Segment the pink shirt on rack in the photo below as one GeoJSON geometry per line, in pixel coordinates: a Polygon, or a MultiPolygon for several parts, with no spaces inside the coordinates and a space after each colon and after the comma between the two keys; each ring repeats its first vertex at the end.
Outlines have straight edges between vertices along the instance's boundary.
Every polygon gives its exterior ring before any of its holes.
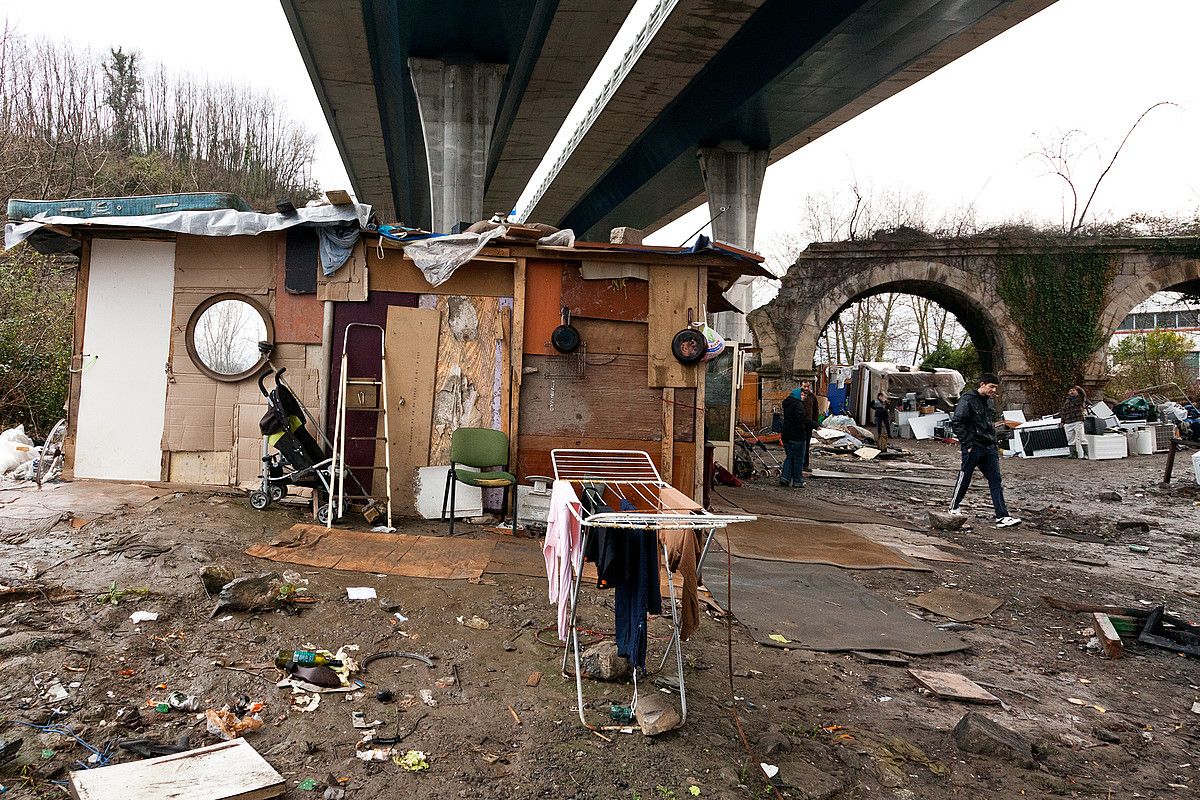
{"type": "Polygon", "coordinates": [[[582,567],[581,529],[581,504],[570,481],[556,480],[553,485],[547,521],[547,531],[543,549],[547,572],[549,601],[558,605],[558,631],[560,640],[566,641],[569,635],[572,576],[582,567]]]}

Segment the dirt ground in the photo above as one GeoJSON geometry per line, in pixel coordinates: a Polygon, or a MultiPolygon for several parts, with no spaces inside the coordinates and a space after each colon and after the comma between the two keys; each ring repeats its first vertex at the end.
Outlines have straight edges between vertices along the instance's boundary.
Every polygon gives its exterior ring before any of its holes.
{"type": "MultiPolygon", "coordinates": [[[[61,797],[67,772],[90,753],[73,739],[18,724],[63,725],[100,751],[118,738],[141,737],[170,742],[187,733],[193,746],[217,742],[194,712],[158,713],[152,705],[174,689],[200,697],[204,708],[217,708],[243,695],[264,703],[263,727],[245,738],[286,778],[289,797],[322,797],[327,777],[345,778],[346,798],[758,798],[839,798],[1196,797],[1200,778],[1200,662],[1134,644],[1116,661],[1088,648],[1090,615],[1053,610],[1039,597],[1168,609],[1190,620],[1200,616],[1198,492],[1187,459],[1180,461],[1173,488],[1159,490],[1165,455],[1102,463],[1049,459],[1003,461],[1010,510],[1027,521],[1016,529],[995,530],[984,490],[971,491],[972,529],[940,536],[965,548],[969,564],[930,563],[935,572],[873,570],[848,574],[902,608],[916,594],[945,585],[1002,599],[1002,607],[963,633],[971,649],[951,655],[908,659],[908,667],[959,672],[989,686],[1004,704],[977,708],[924,694],[905,669],[853,655],[760,647],[735,623],[732,628],[732,694],[725,621],[711,610],[686,648],[689,714],[685,728],[659,737],[589,733],[575,715],[574,683],[562,677],[544,579],[492,574],[477,582],[415,579],[271,564],[242,553],[306,517],[299,506],[252,511],[243,497],[149,490],[96,516],[30,512],[29,490],[0,489],[0,738],[26,740],[16,759],[0,766],[4,797],[61,797]],[[293,710],[271,662],[278,648],[358,646],[357,657],[386,650],[413,650],[435,659],[433,668],[397,658],[373,664],[361,693],[325,696],[312,713],[293,710]],[[292,615],[279,612],[218,614],[197,578],[205,565],[223,564],[242,574],[295,569],[317,602],[292,615]],[[968,753],[957,747],[950,732],[965,712],[977,710],[1033,741],[1036,762],[968,753]],[[408,733],[401,746],[426,752],[429,769],[410,773],[391,763],[357,760],[351,711],[382,721],[381,736],[408,733]],[[376,602],[348,602],[347,586],[370,586],[409,617],[402,625],[376,602]],[[115,584],[119,589],[146,587],[150,594],[101,605],[95,599],[115,584]],[[780,767],[775,790],[764,780],[760,761],[780,767]],[[487,630],[473,630],[456,620],[476,614],[489,622],[487,630]],[[135,610],[158,611],[158,622],[131,623],[135,610]],[[123,728],[130,707],[138,709],[141,729],[123,728]],[[438,705],[429,708],[413,696],[429,688],[438,705]],[[749,745],[743,744],[731,711],[735,708],[749,745]],[[393,690],[396,701],[377,700],[379,689],[393,690]],[[1121,494],[1119,502],[1098,499],[1106,490],[1121,494]],[[51,701],[56,680],[68,696],[51,701]]],[[[945,506],[947,489],[906,482],[824,478],[798,491],[760,483],[763,493],[796,491],[868,508],[926,527],[926,511],[945,506]]],[[[585,682],[591,718],[630,698],[630,685],[585,682]]],[[[958,459],[952,444],[901,442],[912,460],[950,468],[958,459]]],[[[612,630],[611,596],[587,591],[582,614],[588,627],[612,630]]],[[[652,653],[662,651],[670,626],[658,617],[651,621],[652,653]]],[[[856,468],[841,456],[817,454],[813,466],[840,470],[856,468]]],[[[443,533],[441,525],[404,520],[401,532],[443,533]]],[[[137,758],[112,748],[113,763],[137,758]]]]}

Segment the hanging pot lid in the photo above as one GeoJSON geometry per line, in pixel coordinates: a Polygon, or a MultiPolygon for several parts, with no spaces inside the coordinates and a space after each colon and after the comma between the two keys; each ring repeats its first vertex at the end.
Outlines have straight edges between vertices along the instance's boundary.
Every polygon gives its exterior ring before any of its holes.
{"type": "Polygon", "coordinates": [[[692,321],[692,309],[688,308],[688,326],[675,334],[671,344],[672,353],[679,362],[686,365],[695,365],[705,358],[708,347],[708,342],[704,335],[695,325],[692,321]]]}

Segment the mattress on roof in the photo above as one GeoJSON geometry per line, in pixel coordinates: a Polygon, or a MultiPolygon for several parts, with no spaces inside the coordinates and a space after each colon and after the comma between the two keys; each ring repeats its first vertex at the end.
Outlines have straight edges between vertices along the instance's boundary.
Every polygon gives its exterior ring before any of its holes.
{"type": "Polygon", "coordinates": [[[83,198],[60,200],[31,200],[13,199],[7,203],[7,216],[9,220],[31,219],[38,216],[91,218],[96,217],[133,217],[180,211],[209,211],[220,210],[253,211],[240,196],[229,193],[206,192],[143,196],[99,198],[83,198]]]}

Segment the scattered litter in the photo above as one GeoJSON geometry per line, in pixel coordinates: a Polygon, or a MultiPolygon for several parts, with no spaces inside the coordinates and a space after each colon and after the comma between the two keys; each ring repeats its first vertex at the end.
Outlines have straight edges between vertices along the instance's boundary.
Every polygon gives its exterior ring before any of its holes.
{"type": "Polygon", "coordinates": [[[348,587],[347,590],[348,599],[352,601],[357,601],[377,599],[377,594],[375,589],[371,587],[348,587]]]}
{"type": "Polygon", "coordinates": [[[780,767],[763,762],[760,763],[760,767],[768,779],[774,779],[779,773],[779,768],[780,767]]]}
{"type": "Polygon", "coordinates": [[[507,708],[517,725],[521,725],[522,721],[515,709],[512,705],[508,705],[507,708]]]}
{"type": "Polygon", "coordinates": [[[435,687],[442,689],[448,688],[453,686],[457,683],[457,679],[452,675],[440,678],[435,681],[435,687]]]}
{"type": "Polygon", "coordinates": [[[383,721],[377,719],[371,722],[367,722],[363,711],[355,711],[351,713],[353,727],[360,729],[373,729],[383,724],[383,721]]]}
{"type": "MultiPolygon", "coordinates": [[[[913,605],[960,623],[964,623],[986,618],[1003,604],[1000,599],[961,590],[940,587],[908,601],[913,605]]],[[[956,628],[946,628],[950,630],[961,630],[956,628]]]]}
{"type": "Polygon", "coordinates": [[[415,772],[427,769],[429,766],[426,755],[423,751],[409,750],[402,756],[392,756],[393,763],[408,771],[415,772]]]}
{"type": "Polygon", "coordinates": [[[58,702],[69,698],[69,692],[59,681],[55,681],[46,688],[42,695],[50,702],[58,702]]]}
{"type": "Polygon", "coordinates": [[[437,707],[438,701],[434,698],[431,690],[427,689],[421,689],[418,693],[421,702],[431,708],[437,707]]]}
{"type": "Polygon", "coordinates": [[[1200,714],[1200,702],[1193,702],[1191,709],[1192,713],[1200,714]]]}
{"type": "Polygon", "coordinates": [[[1087,704],[1084,700],[1077,698],[1067,698],[1067,702],[1079,706],[1083,706],[1087,704]]]}
{"type": "Polygon", "coordinates": [[[780,634],[771,634],[767,637],[771,640],[781,644],[789,644],[793,642],[780,634]]]}
{"type": "Polygon", "coordinates": [[[476,615],[468,618],[461,616],[457,617],[457,622],[466,627],[476,630],[484,630],[490,628],[490,623],[486,620],[476,615]]]}
{"type": "Polygon", "coordinates": [[[872,460],[882,452],[880,449],[866,446],[857,449],[853,453],[859,458],[865,460],[872,460]]]}
{"type": "Polygon", "coordinates": [[[292,710],[303,713],[315,711],[319,707],[321,699],[321,695],[317,693],[308,694],[293,688],[294,693],[291,699],[291,706],[292,710]]]}
{"type": "Polygon", "coordinates": [[[208,732],[225,740],[237,739],[247,732],[259,730],[263,725],[263,721],[257,712],[262,708],[262,703],[256,703],[251,706],[250,712],[239,718],[228,706],[220,710],[209,709],[205,712],[208,732]]]}
{"type": "Polygon", "coordinates": [[[1140,553],[1147,553],[1152,549],[1148,546],[1135,544],[1131,544],[1127,546],[1131,552],[1140,553]]]}
{"type": "Polygon", "coordinates": [[[701,790],[699,786],[695,785],[691,785],[688,789],[688,793],[693,797],[700,796],[701,790]]]}
{"type": "Polygon", "coordinates": [[[105,604],[118,605],[121,600],[127,597],[146,597],[149,593],[149,589],[144,587],[140,587],[125,589],[119,589],[114,580],[107,591],[97,596],[95,601],[99,604],[105,604]]]}
{"type": "Polygon", "coordinates": [[[543,673],[539,671],[536,671],[531,673],[527,679],[526,686],[531,687],[539,686],[543,673]]]}
{"type": "Polygon", "coordinates": [[[143,622],[157,621],[159,615],[157,612],[137,611],[130,616],[130,620],[135,624],[139,624],[143,622]]]}
{"type": "Polygon", "coordinates": [[[303,791],[312,791],[316,789],[318,785],[317,781],[310,777],[298,783],[297,788],[303,791]]]}
{"type": "Polygon", "coordinates": [[[166,703],[169,708],[179,711],[196,712],[201,709],[201,702],[198,697],[181,692],[176,691],[169,694],[166,699],[166,703]]]}
{"type": "Polygon", "coordinates": [[[396,531],[396,528],[385,525],[379,525],[371,528],[371,532],[382,533],[392,533],[396,531]]]}
{"type": "Polygon", "coordinates": [[[394,612],[393,615],[398,624],[402,624],[408,622],[409,618],[400,612],[394,612]]]}
{"type": "Polygon", "coordinates": [[[433,661],[429,658],[420,654],[406,651],[383,651],[366,657],[360,664],[360,671],[364,674],[366,673],[370,664],[378,660],[390,658],[406,658],[416,660],[432,668],[434,665],[433,661]]]}

